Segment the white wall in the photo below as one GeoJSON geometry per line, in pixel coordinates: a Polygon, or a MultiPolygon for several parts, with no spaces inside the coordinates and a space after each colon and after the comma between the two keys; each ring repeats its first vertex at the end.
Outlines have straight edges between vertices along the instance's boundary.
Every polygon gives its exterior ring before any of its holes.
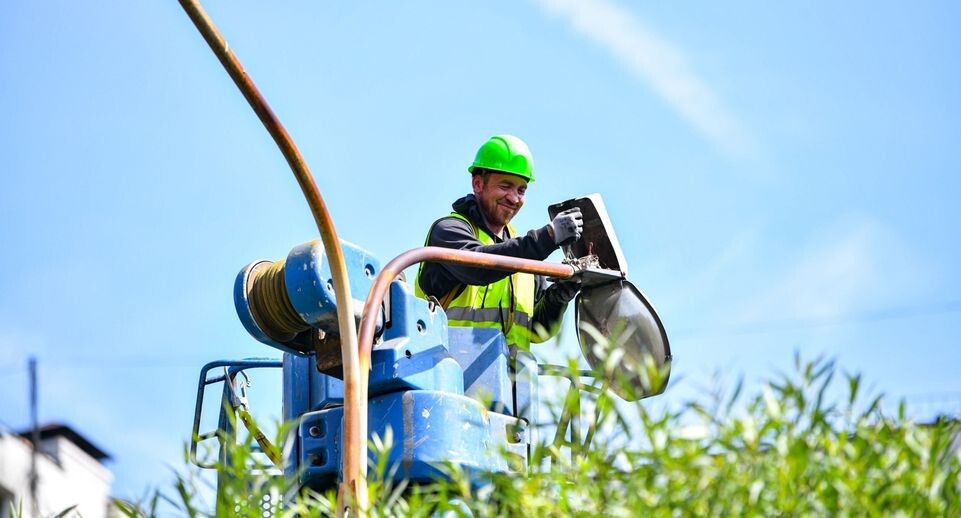
{"type": "MultiPolygon", "coordinates": [[[[108,514],[108,502],[113,475],[107,468],[64,437],[54,437],[41,442],[41,449],[45,454],[39,455],[37,461],[39,477],[38,494],[40,516],[49,516],[76,504],[76,511],[85,518],[106,518],[108,514]]],[[[14,495],[14,502],[22,500],[25,517],[35,517],[30,500],[29,477],[31,458],[31,444],[19,436],[0,431],[0,486],[14,495]]],[[[4,517],[4,511],[0,511],[0,517],[4,517]]]]}

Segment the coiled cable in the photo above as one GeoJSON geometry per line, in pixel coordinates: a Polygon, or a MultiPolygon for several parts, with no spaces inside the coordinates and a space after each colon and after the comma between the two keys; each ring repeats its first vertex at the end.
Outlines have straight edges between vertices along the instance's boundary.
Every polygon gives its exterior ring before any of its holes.
{"type": "Polygon", "coordinates": [[[300,316],[294,308],[287,293],[284,274],[285,270],[285,261],[279,261],[273,262],[265,261],[254,266],[249,273],[248,286],[248,298],[253,315],[263,331],[271,338],[279,342],[284,343],[291,341],[298,334],[311,327],[300,316]]]}

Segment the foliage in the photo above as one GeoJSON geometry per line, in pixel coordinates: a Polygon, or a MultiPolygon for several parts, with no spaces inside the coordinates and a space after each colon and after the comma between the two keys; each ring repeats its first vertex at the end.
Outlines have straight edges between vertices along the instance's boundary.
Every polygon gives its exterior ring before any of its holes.
{"type": "Polygon", "coordinates": [[[805,364],[797,361],[797,374],[765,385],[739,407],[740,386],[729,399],[713,398],[710,403],[690,402],[679,412],[652,415],[643,404],[630,407],[641,426],[633,428],[622,426],[629,418],[622,409],[609,414],[620,422],[622,436],[637,430],[642,440],[633,447],[617,447],[610,441],[583,452],[577,461],[523,479],[494,476],[492,492],[498,501],[477,502],[475,515],[546,515],[557,514],[621,516],[690,514],[701,515],[827,515],[844,514],[885,515],[899,512],[909,515],[945,515],[961,511],[961,460],[957,451],[958,423],[943,421],[922,427],[906,419],[903,404],[895,417],[882,414],[880,396],[871,400],[860,410],[860,377],[847,375],[847,398],[831,404],[827,396],[836,372],[833,362],[817,361],[805,364]],[[701,436],[689,437],[683,430],[701,430],[701,436]]]}
{"type": "MultiPolygon", "coordinates": [[[[903,402],[894,416],[884,414],[881,397],[863,398],[861,376],[841,374],[833,362],[819,359],[805,363],[796,357],[796,373],[777,377],[746,397],[740,382],[729,395],[718,389],[673,410],[653,412],[645,401],[625,404],[602,390],[594,392],[583,412],[592,444],[565,438],[537,446],[529,476],[494,474],[472,479],[454,466],[447,466],[448,479],[429,485],[411,486],[396,480],[386,457],[393,437],[377,438],[370,444],[378,460],[371,464],[370,490],[376,516],[534,516],[813,515],[957,515],[961,510],[961,429],[957,421],[943,419],[925,426],[908,420],[903,402]]],[[[284,482],[282,476],[250,475],[250,444],[230,449],[233,462],[219,471],[225,482],[213,506],[202,504],[194,477],[178,476],[175,499],[156,493],[149,507],[125,502],[120,509],[128,516],[155,516],[159,500],[188,516],[264,516],[265,511],[275,516],[313,516],[333,514],[336,495],[303,492],[283,498],[284,482]]],[[[570,409],[570,398],[562,398],[556,410],[570,409]]],[[[600,384],[612,382],[599,372],[600,384]]]]}

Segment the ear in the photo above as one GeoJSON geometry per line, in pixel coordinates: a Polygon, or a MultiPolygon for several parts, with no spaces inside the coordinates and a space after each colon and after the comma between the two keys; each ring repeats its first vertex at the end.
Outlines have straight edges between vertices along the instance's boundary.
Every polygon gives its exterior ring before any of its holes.
{"type": "Polygon", "coordinates": [[[476,195],[483,190],[484,180],[484,174],[477,174],[472,176],[472,185],[473,193],[476,195]]]}

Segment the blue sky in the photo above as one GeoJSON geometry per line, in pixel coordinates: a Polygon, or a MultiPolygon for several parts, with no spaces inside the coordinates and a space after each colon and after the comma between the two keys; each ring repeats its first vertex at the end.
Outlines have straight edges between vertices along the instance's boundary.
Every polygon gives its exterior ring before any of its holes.
{"type": "MultiPolygon", "coordinates": [[[[953,2],[811,2],[795,5],[742,2],[690,6],[557,0],[523,2],[363,4],[207,0],[204,5],[306,156],[342,237],[365,247],[385,261],[422,243],[428,225],[469,188],[466,167],[480,142],[498,132],[524,137],[535,155],[536,177],[515,226],[529,228],[545,224],[547,204],[593,191],[603,194],[629,263],[630,277],[657,305],[672,337],[677,381],[662,398],[681,398],[714,373],[755,384],[791,364],[793,354],[834,356],[848,371],[860,371],[877,390],[917,403],[919,415],[958,410],[961,318],[961,210],[961,95],[959,7],[953,2]]],[[[117,496],[138,496],[150,485],[166,486],[189,431],[197,371],[206,360],[277,355],[247,336],[234,313],[230,292],[236,271],[254,259],[284,257],[290,248],[317,235],[307,209],[283,158],[176,2],[55,2],[0,3],[0,397],[0,421],[14,428],[28,425],[26,357],[40,359],[42,420],[68,422],[112,454],[117,496]]],[[[542,348],[543,354],[574,349],[566,343],[542,348]]]]}

